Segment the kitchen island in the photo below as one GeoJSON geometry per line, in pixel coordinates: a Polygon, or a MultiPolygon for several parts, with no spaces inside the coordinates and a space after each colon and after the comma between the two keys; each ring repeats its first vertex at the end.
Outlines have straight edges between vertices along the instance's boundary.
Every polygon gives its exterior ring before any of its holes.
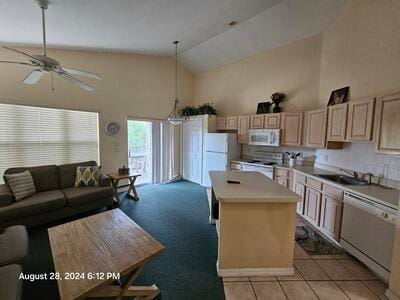
{"type": "Polygon", "coordinates": [[[218,202],[218,252],[217,269],[218,275],[222,277],[245,276],[263,276],[294,275],[293,265],[294,243],[296,220],[296,204],[302,199],[297,194],[273,181],[273,180],[258,172],[226,171],[211,171],[210,175],[212,186],[212,194],[213,200],[218,202]],[[227,182],[228,180],[240,182],[240,184],[227,182]]]}

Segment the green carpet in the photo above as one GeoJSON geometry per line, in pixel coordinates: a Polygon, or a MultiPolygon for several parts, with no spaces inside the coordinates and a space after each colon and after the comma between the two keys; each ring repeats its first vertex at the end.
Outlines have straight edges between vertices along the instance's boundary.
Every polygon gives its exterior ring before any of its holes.
{"type": "MultiPolygon", "coordinates": [[[[165,185],[149,185],[137,188],[141,200],[137,202],[122,197],[121,209],[148,232],[165,246],[165,251],[148,265],[135,283],[145,285],[156,284],[161,290],[161,299],[186,299],[199,299],[203,300],[224,299],[223,287],[222,282],[216,275],[217,243],[217,238],[214,226],[208,224],[208,203],[205,189],[199,185],[184,181],[165,185]]],[[[29,229],[30,249],[24,273],[48,273],[54,271],[46,227],[29,229]]],[[[24,281],[23,299],[58,299],[57,282],[45,280],[32,282],[24,281]]],[[[56,222],[48,226],[58,225],[56,222]]]]}

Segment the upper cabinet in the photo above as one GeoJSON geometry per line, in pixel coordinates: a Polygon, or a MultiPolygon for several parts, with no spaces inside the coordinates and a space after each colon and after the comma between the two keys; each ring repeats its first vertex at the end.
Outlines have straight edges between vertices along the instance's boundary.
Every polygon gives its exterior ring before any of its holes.
{"type": "Polygon", "coordinates": [[[351,102],[349,104],[348,122],[347,129],[347,137],[348,141],[372,141],[372,135],[373,125],[375,102],[375,98],[371,98],[363,101],[351,102]]]}
{"type": "Polygon", "coordinates": [[[282,145],[295,146],[301,146],[302,142],[303,124],[303,112],[297,112],[291,113],[283,113],[282,120],[282,145]]]}
{"type": "Polygon", "coordinates": [[[335,141],[342,142],[346,141],[347,124],[348,108],[348,103],[342,103],[344,104],[335,105],[328,107],[328,120],[327,141],[335,141]]]}
{"type": "Polygon", "coordinates": [[[238,117],[236,116],[228,116],[230,117],[226,117],[226,129],[229,130],[237,130],[238,128],[238,117]]]}
{"type": "Polygon", "coordinates": [[[224,117],[217,117],[216,120],[216,126],[217,130],[225,130],[226,128],[226,118],[224,117]]]}
{"type": "Polygon", "coordinates": [[[262,114],[258,114],[256,115],[251,115],[250,118],[250,128],[253,129],[260,129],[264,127],[264,115],[262,114]]]}
{"type": "Polygon", "coordinates": [[[266,114],[264,117],[264,128],[273,129],[277,129],[281,128],[281,113],[269,113],[271,114],[266,114]]]}
{"type": "Polygon", "coordinates": [[[248,143],[249,136],[250,118],[249,116],[238,116],[238,142],[244,144],[248,143]]]}
{"type": "Polygon", "coordinates": [[[375,133],[375,146],[376,152],[396,155],[400,155],[400,93],[392,95],[379,98],[377,102],[375,120],[376,118],[375,133]]]}
{"type": "Polygon", "coordinates": [[[306,112],[305,141],[305,146],[315,148],[325,148],[326,144],[326,130],[328,113],[326,108],[324,109],[320,109],[306,112]]]}

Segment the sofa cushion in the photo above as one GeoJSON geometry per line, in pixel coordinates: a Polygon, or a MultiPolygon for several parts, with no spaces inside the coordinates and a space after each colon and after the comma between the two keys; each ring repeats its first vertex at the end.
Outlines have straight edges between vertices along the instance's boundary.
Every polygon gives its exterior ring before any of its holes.
{"type": "Polygon", "coordinates": [[[52,190],[59,189],[59,182],[58,167],[55,165],[49,165],[45,166],[31,167],[11,168],[7,169],[4,174],[11,174],[20,173],[29,170],[31,174],[37,191],[40,192],[52,190]]]}
{"type": "Polygon", "coordinates": [[[23,265],[23,264],[28,252],[28,235],[25,226],[19,225],[6,228],[2,234],[0,234],[0,266],[11,264],[16,264],[23,265]]]}
{"type": "Polygon", "coordinates": [[[33,180],[32,176],[29,170],[28,170],[21,173],[9,174],[5,174],[4,177],[5,181],[7,185],[10,189],[16,201],[19,201],[32,195],[36,193],[36,189],[33,180]]]}
{"type": "Polygon", "coordinates": [[[113,192],[111,187],[105,187],[97,186],[95,187],[72,187],[63,189],[67,202],[67,206],[77,206],[85,204],[90,202],[109,197],[113,197],[113,192]]]}
{"type": "Polygon", "coordinates": [[[5,300],[20,300],[22,295],[22,286],[23,280],[18,278],[22,272],[21,266],[14,264],[5,266],[0,267],[0,299],[5,300]]]}
{"type": "Polygon", "coordinates": [[[59,168],[60,182],[60,186],[62,189],[70,187],[73,187],[75,183],[76,171],[77,167],[80,166],[97,166],[97,163],[94,161],[87,161],[85,162],[81,162],[77,163],[60,165],[59,168]]]}
{"type": "Polygon", "coordinates": [[[65,201],[64,195],[61,190],[53,190],[49,191],[37,193],[21,201],[15,202],[10,205],[0,208],[0,220],[5,221],[12,220],[24,217],[42,213],[59,208],[64,207],[66,202],[65,201]]]}
{"type": "Polygon", "coordinates": [[[0,207],[3,207],[12,204],[14,200],[12,195],[11,192],[7,186],[8,185],[3,184],[1,185],[0,186],[0,207]]]}

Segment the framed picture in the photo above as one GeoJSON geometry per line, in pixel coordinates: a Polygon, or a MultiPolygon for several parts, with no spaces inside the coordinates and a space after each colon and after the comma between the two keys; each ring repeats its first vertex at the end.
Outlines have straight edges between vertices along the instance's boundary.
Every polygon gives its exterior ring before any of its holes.
{"type": "Polygon", "coordinates": [[[345,87],[340,89],[332,91],[332,92],[329,99],[328,106],[344,103],[348,100],[347,99],[349,91],[349,87],[345,87]]]}
{"type": "Polygon", "coordinates": [[[258,102],[257,110],[257,114],[265,114],[269,113],[270,106],[273,104],[270,102],[260,102],[259,104],[258,102]]]}

